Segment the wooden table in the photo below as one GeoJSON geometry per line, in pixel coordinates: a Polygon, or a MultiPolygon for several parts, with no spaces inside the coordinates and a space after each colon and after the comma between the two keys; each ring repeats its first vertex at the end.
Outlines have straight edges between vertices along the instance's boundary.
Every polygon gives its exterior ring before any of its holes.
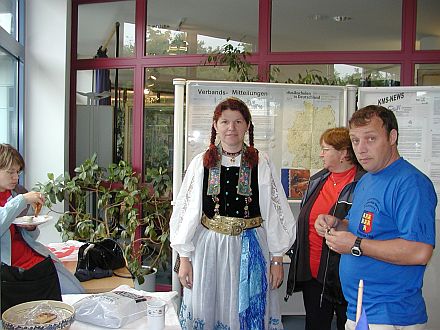
{"type": "MultiPolygon", "coordinates": [[[[81,282],[81,284],[84,288],[87,293],[96,293],[107,292],[112,290],[121,285],[127,285],[133,288],[134,284],[133,280],[130,278],[121,277],[113,275],[112,277],[107,277],[99,279],[94,279],[87,281],[81,282]]],[[[67,261],[62,263],[73,275],[76,269],[77,261],[67,261]]],[[[126,268],[119,268],[121,269],[114,270],[114,274],[125,276],[131,276],[126,268]]]]}

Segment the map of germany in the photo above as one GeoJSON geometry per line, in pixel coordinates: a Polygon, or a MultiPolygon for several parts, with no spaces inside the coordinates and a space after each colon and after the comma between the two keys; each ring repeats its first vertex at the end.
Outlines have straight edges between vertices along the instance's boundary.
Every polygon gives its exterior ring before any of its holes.
{"type": "Polygon", "coordinates": [[[336,126],[335,115],[332,105],[316,106],[311,102],[304,101],[304,111],[295,111],[295,115],[291,126],[287,128],[286,136],[287,150],[290,155],[288,166],[292,168],[318,169],[322,168],[322,161],[319,156],[320,152],[320,147],[319,140],[321,135],[325,130],[336,126]]]}

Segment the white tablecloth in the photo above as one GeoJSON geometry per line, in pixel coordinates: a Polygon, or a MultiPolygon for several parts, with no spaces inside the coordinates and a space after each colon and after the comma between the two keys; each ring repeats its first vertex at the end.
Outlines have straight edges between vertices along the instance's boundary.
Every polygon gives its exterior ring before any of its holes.
{"type": "MultiPolygon", "coordinates": [[[[151,296],[159,298],[167,302],[168,306],[165,317],[165,330],[181,330],[177,315],[174,300],[178,295],[177,291],[163,292],[148,292],[135,290],[125,285],[115,288],[115,290],[134,292],[132,293],[151,296]]],[[[145,316],[120,328],[120,329],[139,330],[143,330],[148,329],[148,323],[146,315],[145,316]]],[[[110,329],[74,320],[69,330],[95,330],[110,329]]],[[[82,298],[90,295],[88,294],[70,294],[68,295],[62,295],[63,301],[71,305],[82,298]]]]}

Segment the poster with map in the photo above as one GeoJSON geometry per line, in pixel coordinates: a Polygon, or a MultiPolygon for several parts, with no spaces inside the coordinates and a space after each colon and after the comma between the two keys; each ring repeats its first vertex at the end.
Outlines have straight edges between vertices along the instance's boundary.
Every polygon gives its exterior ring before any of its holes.
{"type": "Polygon", "coordinates": [[[283,138],[282,151],[283,157],[282,161],[283,167],[310,169],[315,171],[322,168],[322,161],[319,156],[320,152],[320,136],[327,129],[339,126],[340,108],[340,103],[343,93],[340,89],[333,89],[329,88],[321,89],[316,88],[312,89],[303,86],[301,89],[297,87],[286,90],[283,104],[284,108],[283,115],[283,138]]]}
{"type": "MultiPolygon", "coordinates": [[[[337,86],[302,85],[286,84],[262,83],[215,82],[205,81],[187,81],[186,88],[186,120],[185,169],[194,156],[208,148],[210,138],[213,112],[217,104],[228,97],[237,97],[243,100],[248,106],[251,112],[254,126],[255,146],[262,152],[267,153],[281,174],[281,169],[304,171],[311,174],[322,168],[322,162],[319,157],[320,146],[319,141],[320,135],[328,128],[340,125],[345,117],[344,91],[345,87],[337,86]]],[[[289,194],[295,199],[291,190],[289,194]]]]}

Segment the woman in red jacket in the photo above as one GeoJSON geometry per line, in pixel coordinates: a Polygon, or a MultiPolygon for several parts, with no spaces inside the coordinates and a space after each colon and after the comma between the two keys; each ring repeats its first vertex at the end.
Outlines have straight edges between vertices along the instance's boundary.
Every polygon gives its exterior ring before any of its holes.
{"type": "Polygon", "coordinates": [[[314,227],[315,220],[319,214],[332,214],[344,218],[351,206],[352,195],[356,183],[365,172],[359,165],[352,149],[348,128],[341,127],[329,129],[323,133],[320,139],[321,149],[320,157],[323,161],[324,169],[312,176],[302,202],[298,222],[297,239],[289,254],[292,258],[288,276],[286,301],[294,291],[302,291],[304,304],[306,312],[306,330],[330,330],[333,317],[336,313],[338,330],[345,329],[347,303],[344,298],[339,279],[339,254],[329,250],[322,237],[318,235],[314,227]]]}

